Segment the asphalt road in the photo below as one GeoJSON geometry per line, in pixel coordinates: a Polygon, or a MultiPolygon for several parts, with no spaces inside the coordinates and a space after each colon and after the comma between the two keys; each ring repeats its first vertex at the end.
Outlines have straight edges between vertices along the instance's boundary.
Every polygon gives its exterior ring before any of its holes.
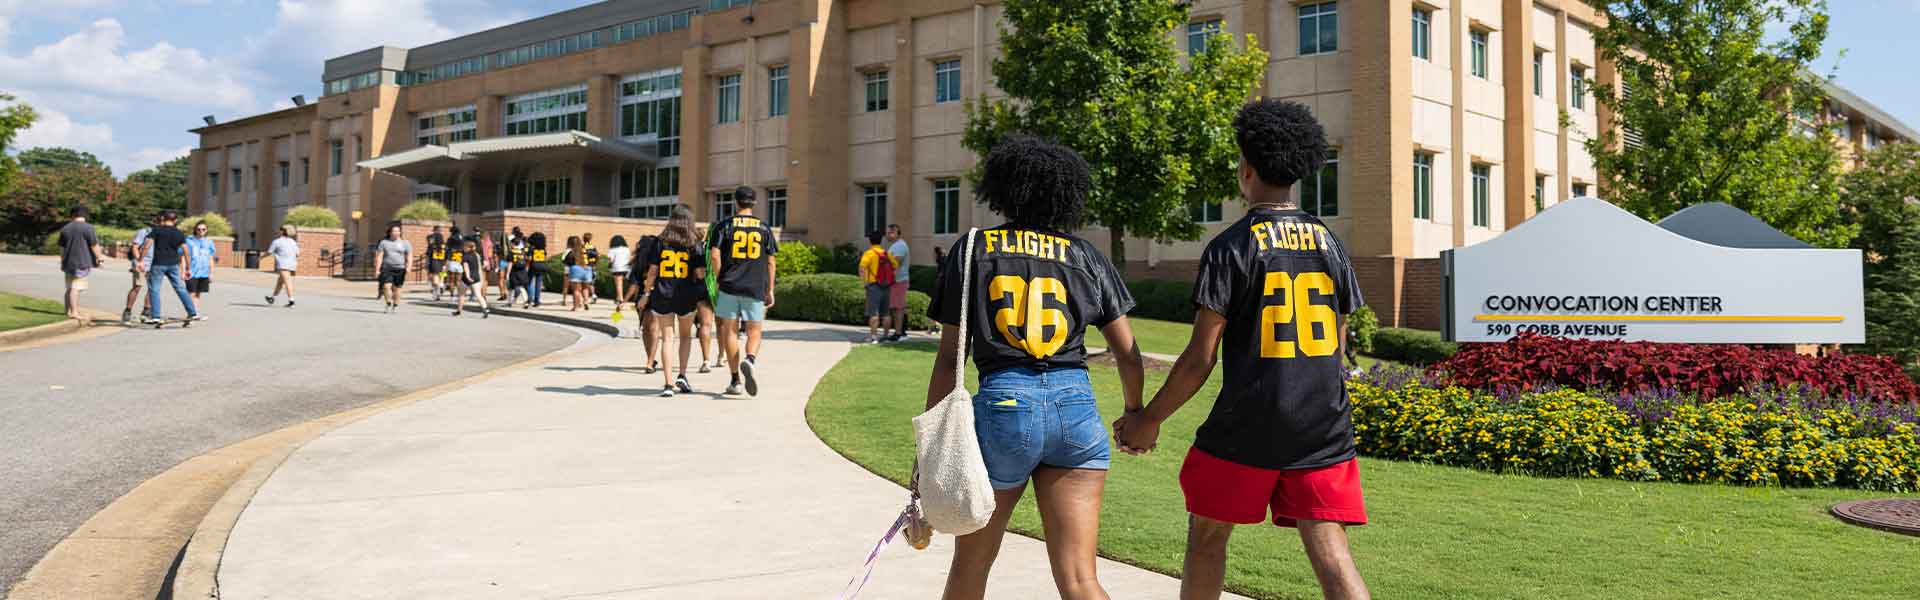
{"type": "MultiPolygon", "coordinates": [[[[142,482],[191,457],[280,428],[462,378],[563,348],[581,339],[580,330],[512,318],[451,317],[447,311],[409,305],[394,315],[383,315],[376,300],[303,295],[296,309],[264,304],[266,290],[218,281],[212,292],[201,300],[209,320],[187,328],[140,328],[71,343],[0,353],[0,592],[7,590],[50,549],[95,513],[142,482]]],[[[43,258],[0,254],[0,290],[58,300],[63,285],[56,264],[43,258]]],[[[82,304],[118,315],[129,284],[124,260],[114,260],[107,272],[94,276],[82,304]]],[[[185,315],[170,289],[163,294],[166,316],[185,315]]]]}

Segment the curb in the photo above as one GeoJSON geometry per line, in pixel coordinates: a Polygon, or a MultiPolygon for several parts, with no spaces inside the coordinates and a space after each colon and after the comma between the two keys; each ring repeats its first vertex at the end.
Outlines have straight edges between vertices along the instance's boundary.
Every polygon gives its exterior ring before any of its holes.
{"type": "MultiPolygon", "coordinates": [[[[70,336],[78,337],[82,334],[96,330],[92,322],[110,320],[115,316],[95,310],[82,308],[82,314],[88,320],[84,323],[64,318],[58,322],[5,332],[0,332],[0,352],[5,352],[43,346],[61,341],[59,338],[70,336]]],[[[101,336],[121,329],[115,320],[114,328],[101,327],[101,336]]]]}
{"type": "MultiPolygon", "coordinates": [[[[608,335],[613,338],[620,338],[623,332],[618,326],[604,322],[512,308],[492,308],[491,312],[496,315],[540,321],[562,325],[594,330],[608,335]]],[[[413,301],[418,305],[452,309],[454,304],[442,301],[413,301]]]]}

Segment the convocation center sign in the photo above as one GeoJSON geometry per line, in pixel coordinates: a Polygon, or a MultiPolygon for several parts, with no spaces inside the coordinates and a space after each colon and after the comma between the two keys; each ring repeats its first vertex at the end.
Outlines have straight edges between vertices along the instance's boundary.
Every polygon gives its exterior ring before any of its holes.
{"type": "Polygon", "coordinates": [[[1442,253],[1446,279],[1444,333],[1448,340],[1463,342],[1500,342],[1524,332],[1583,339],[1701,343],[1781,344],[1852,344],[1864,342],[1862,255],[1858,250],[1817,249],[1798,242],[1745,213],[1721,203],[1690,207],[1656,226],[1602,200],[1579,197],[1551,207],[1517,227],[1488,241],[1442,253]]]}

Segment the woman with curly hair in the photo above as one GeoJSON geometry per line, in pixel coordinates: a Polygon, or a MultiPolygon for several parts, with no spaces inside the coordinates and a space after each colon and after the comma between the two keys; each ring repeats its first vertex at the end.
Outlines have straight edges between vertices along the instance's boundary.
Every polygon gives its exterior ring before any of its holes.
{"type": "Polygon", "coordinates": [[[1034,484],[1056,586],[1062,599],[1108,599],[1096,576],[1096,546],[1102,495],[1111,455],[1105,426],[1097,407],[1087,368],[1083,334],[1089,326],[1100,328],[1113,351],[1129,411],[1140,406],[1144,371],[1126,314],[1135,304],[1116,268],[1094,245],[1069,233],[1080,227],[1091,182],[1088,164],[1073,150],[1021,134],[1001,140],[986,157],[978,196],[1007,223],[967,234],[954,245],[928,313],[946,326],[928,387],[927,408],[932,408],[953,389],[956,364],[967,345],[974,349],[981,390],[973,399],[979,443],[995,493],[996,510],[987,528],[958,538],[943,597],[952,600],[984,598],[988,576],[1013,511],[1030,481],[1034,484]],[[966,262],[972,263],[970,283],[961,282],[966,262]],[[964,309],[968,328],[958,327],[964,309]]]}

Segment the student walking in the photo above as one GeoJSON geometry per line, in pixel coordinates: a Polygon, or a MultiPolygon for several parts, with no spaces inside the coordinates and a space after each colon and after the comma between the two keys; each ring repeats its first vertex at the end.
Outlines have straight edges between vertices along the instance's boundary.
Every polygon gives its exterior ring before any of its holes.
{"type": "Polygon", "coordinates": [[[541,297],[547,273],[547,238],[543,232],[534,232],[528,238],[528,243],[530,250],[528,261],[527,302],[524,308],[535,308],[541,306],[541,297]]]}
{"type": "Polygon", "coordinates": [[[269,244],[267,253],[274,258],[277,278],[275,288],[271,294],[265,297],[267,305],[273,305],[278,295],[284,291],[287,301],[286,308],[293,308],[296,303],[293,281],[298,265],[298,257],[300,250],[294,230],[290,226],[283,225],[279,229],[277,238],[269,244]]]}
{"type": "Polygon", "coordinates": [[[439,225],[434,225],[426,240],[426,270],[432,297],[435,302],[440,301],[445,283],[445,267],[447,255],[446,240],[439,225]]]}
{"type": "Polygon", "coordinates": [[[84,204],[76,204],[69,212],[70,221],[59,230],[58,243],[61,250],[61,264],[65,285],[65,311],[67,317],[85,323],[89,322],[80,314],[78,303],[81,294],[89,288],[87,279],[95,268],[105,264],[105,258],[95,230],[91,224],[87,223],[88,209],[84,204]]]}
{"type": "Polygon", "coordinates": [[[1070,149],[1017,134],[1003,139],[984,160],[980,194],[990,209],[1009,220],[999,227],[970,233],[954,244],[951,267],[943,270],[930,312],[945,327],[927,388],[926,407],[930,410],[956,388],[957,361],[965,360],[965,347],[972,347],[981,385],[973,406],[982,453],[995,494],[995,512],[985,529],[958,537],[943,596],[947,600],[977,600],[985,597],[987,580],[1010,519],[1030,480],[1035,487],[1057,593],[1065,600],[1103,600],[1109,597],[1098,582],[1096,551],[1102,496],[1111,453],[1086,366],[1084,335],[1089,326],[1099,328],[1111,346],[1127,407],[1139,406],[1145,370],[1125,314],[1135,306],[1118,271],[1094,245],[1069,233],[1080,227],[1091,182],[1087,163],[1070,149]]]}
{"type": "Polygon", "coordinates": [[[123,325],[132,325],[134,321],[133,307],[137,301],[146,301],[139,313],[143,318],[152,311],[149,295],[144,292],[147,281],[147,274],[152,264],[150,256],[146,254],[146,239],[158,223],[158,213],[150,221],[148,226],[137,230],[130,241],[129,252],[130,268],[130,286],[121,318],[123,325]]]}
{"type": "Polygon", "coordinates": [[[530,273],[531,249],[526,238],[517,227],[510,230],[505,257],[508,261],[504,282],[506,288],[502,293],[509,308],[520,303],[520,298],[525,292],[531,278],[530,273]]]}
{"type": "Polygon", "coordinates": [[[634,252],[628,245],[624,236],[615,235],[611,238],[607,255],[610,273],[615,285],[615,298],[614,313],[620,313],[623,307],[629,300],[629,295],[639,293],[634,284],[639,282],[630,281],[633,265],[634,252]]]}
{"type": "Polygon", "coordinates": [[[869,334],[865,343],[875,344],[887,339],[884,334],[889,330],[890,307],[889,297],[896,265],[892,256],[882,244],[884,240],[883,234],[877,230],[868,233],[869,248],[863,252],[858,261],[858,270],[866,292],[865,313],[869,327],[869,334]]]}
{"type": "Polygon", "coordinates": [[[895,268],[888,297],[894,331],[890,336],[883,336],[890,341],[901,341],[907,338],[907,298],[911,283],[909,264],[911,260],[910,247],[904,239],[901,227],[897,224],[890,224],[887,228],[888,251],[892,256],[895,268]]]}
{"type": "Polygon", "coordinates": [[[1225,377],[1211,414],[1200,427],[1178,478],[1191,514],[1181,598],[1190,600],[1215,599],[1222,594],[1229,538],[1236,524],[1260,524],[1270,514],[1275,526],[1297,528],[1325,598],[1348,600],[1370,597],[1350,553],[1345,527],[1367,523],[1340,349],[1347,316],[1364,304],[1346,249],[1319,219],[1302,211],[1290,193],[1295,182],[1318,171],[1328,153],[1323,131],[1305,106],[1287,101],[1261,100],[1244,107],[1235,122],[1241,155],[1239,177],[1241,194],[1251,204],[1247,215],[1211,240],[1202,254],[1194,288],[1195,322],[1189,342],[1151,404],[1114,422],[1115,434],[1129,453],[1152,450],[1161,425],[1195,394],[1211,374],[1224,339],[1225,377]],[[1271,318],[1277,312],[1291,319],[1271,318]]]}
{"type": "Polygon", "coordinates": [[[160,214],[159,223],[147,236],[142,253],[152,261],[148,274],[147,284],[150,310],[147,323],[156,324],[163,322],[159,284],[168,283],[177,295],[187,314],[187,321],[204,320],[199,314],[182,276],[182,261],[186,253],[187,237],[174,226],[177,216],[171,210],[160,214]]]}
{"type": "Polygon", "coordinates": [[[459,241],[459,248],[449,254],[448,273],[453,285],[453,294],[455,307],[451,314],[456,317],[462,316],[467,299],[470,295],[480,306],[483,319],[490,317],[490,308],[484,294],[476,291],[476,286],[482,282],[484,259],[477,243],[470,239],[459,241]]]}
{"type": "MultiPolygon", "coordinates": [[[[582,258],[579,262],[588,269],[590,275],[597,271],[597,266],[601,257],[598,249],[593,242],[593,235],[590,231],[582,234],[582,258]]],[[[581,291],[587,298],[587,307],[597,303],[597,292],[594,279],[591,275],[581,291]]]]}
{"type": "Polygon", "coordinates": [[[395,314],[400,301],[400,295],[405,285],[408,267],[411,263],[412,249],[410,242],[402,238],[403,233],[401,224],[394,222],[388,227],[386,238],[378,243],[376,270],[378,274],[380,297],[384,301],[386,314],[395,314]]]}
{"type": "Polygon", "coordinates": [[[774,307],[778,243],[770,228],[754,215],[755,197],[753,188],[742,186],[736,190],[737,211],[721,228],[710,251],[708,264],[719,266],[718,295],[714,303],[720,326],[721,345],[725,350],[731,373],[727,395],[739,395],[742,383],[748,396],[757,396],[758,382],[753,371],[762,339],[762,329],[767,309],[774,307]],[[743,349],[737,334],[743,329],[747,338],[743,349]]]}
{"type": "Polygon", "coordinates": [[[585,265],[586,258],[582,239],[578,236],[568,236],[566,253],[562,257],[562,263],[566,269],[566,281],[569,285],[566,289],[569,311],[584,310],[587,306],[586,289],[592,285],[593,270],[585,265]]]}
{"type": "Polygon", "coordinates": [[[674,208],[666,228],[654,243],[647,245],[646,272],[636,307],[641,312],[652,315],[647,331],[662,365],[663,387],[662,396],[671,397],[678,393],[694,393],[687,377],[687,366],[692,350],[694,318],[700,299],[704,297],[704,274],[706,257],[698,253],[691,209],[683,204],[674,208]],[[678,339],[678,375],[672,373],[676,363],[668,344],[676,335],[678,339]]]}
{"type": "Polygon", "coordinates": [[[196,306],[200,306],[201,296],[211,290],[212,268],[218,261],[216,244],[209,236],[209,226],[203,221],[195,224],[192,235],[187,241],[189,271],[187,284],[191,296],[196,306]]]}

